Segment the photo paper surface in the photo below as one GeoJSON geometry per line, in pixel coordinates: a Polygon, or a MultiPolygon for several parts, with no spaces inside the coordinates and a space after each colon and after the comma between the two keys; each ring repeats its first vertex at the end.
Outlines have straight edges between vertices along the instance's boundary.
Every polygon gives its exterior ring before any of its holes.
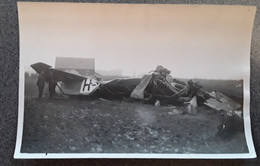
{"type": "Polygon", "coordinates": [[[251,133],[249,105],[250,101],[250,45],[256,7],[250,6],[200,5],[146,4],[69,3],[25,2],[18,2],[20,45],[19,110],[17,139],[14,157],[19,158],[252,158],[256,157],[251,133]]]}

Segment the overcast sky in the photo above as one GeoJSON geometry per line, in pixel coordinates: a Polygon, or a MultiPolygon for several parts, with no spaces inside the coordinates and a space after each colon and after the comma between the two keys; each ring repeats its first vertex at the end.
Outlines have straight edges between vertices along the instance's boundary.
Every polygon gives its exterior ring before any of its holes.
{"type": "Polygon", "coordinates": [[[109,70],[119,68],[123,69],[123,75],[143,74],[155,69],[157,65],[162,65],[171,70],[174,77],[183,78],[235,79],[239,79],[243,78],[243,74],[249,73],[249,58],[251,35],[255,11],[254,7],[239,6],[175,5],[113,4],[103,4],[65,3],[38,3],[18,2],[20,37],[20,58],[23,65],[28,66],[37,62],[43,62],[48,64],[54,66],[56,56],[68,57],[95,58],[96,65],[96,69],[105,69],[109,70]]]}

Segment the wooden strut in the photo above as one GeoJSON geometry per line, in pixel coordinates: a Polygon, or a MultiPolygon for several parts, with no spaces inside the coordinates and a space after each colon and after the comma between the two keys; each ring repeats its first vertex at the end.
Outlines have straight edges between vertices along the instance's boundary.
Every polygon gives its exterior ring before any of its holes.
{"type": "Polygon", "coordinates": [[[63,95],[64,95],[66,94],[62,91],[61,86],[60,88],[58,84],[55,85],[59,88],[63,95]]]}

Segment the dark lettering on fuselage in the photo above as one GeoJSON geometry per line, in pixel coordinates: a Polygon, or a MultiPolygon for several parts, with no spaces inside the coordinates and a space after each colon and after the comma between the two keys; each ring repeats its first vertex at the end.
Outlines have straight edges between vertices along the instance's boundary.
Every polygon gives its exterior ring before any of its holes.
{"type": "Polygon", "coordinates": [[[85,79],[84,82],[83,88],[82,92],[83,90],[84,92],[86,85],[88,89],[87,89],[89,92],[91,85],[95,86],[97,85],[92,83],[92,79],[89,79],[89,82],[88,84],[87,81],[88,79],[85,79]]]}
{"type": "Polygon", "coordinates": [[[89,91],[91,83],[91,79],[90,81],[87,85],[87,80],[89,79],[85,79],[84,81],[83,90],[84,92],[86,85],[88,89],[88,91],[89,91]]]}

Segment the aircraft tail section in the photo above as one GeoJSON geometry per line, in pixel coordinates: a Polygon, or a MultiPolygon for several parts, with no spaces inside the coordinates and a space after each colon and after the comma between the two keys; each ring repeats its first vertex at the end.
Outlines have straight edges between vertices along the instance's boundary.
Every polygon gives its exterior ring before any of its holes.
{"type": "Polygon", "coordinates": [[[36,72],[40,74],[42,72],[40,71],[45,71],[51,68],[52,67],[44,63],[39,62],[39,63],[32,64],[31,66],[36,72]]]}

